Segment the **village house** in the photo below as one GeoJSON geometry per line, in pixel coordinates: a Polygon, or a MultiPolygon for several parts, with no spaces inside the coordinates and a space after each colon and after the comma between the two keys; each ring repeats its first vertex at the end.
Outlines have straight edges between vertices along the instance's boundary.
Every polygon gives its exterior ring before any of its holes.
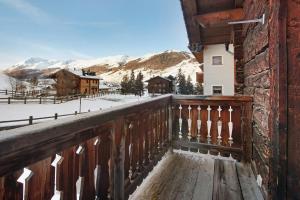
{"type": "Polygon", "coordinates": [[[83,70],[73,70],[61,69],[52,74],[50,77],[54,79],[56,82],[55,87],[56,85],[57,96],[65,96],[70,95],[81,94],[86,95],[95,94],[99,92],[99,79],[94,72],[87,72],[83,70]]]}
{"type": "Polygon", "coordinates": [[[207,45],[203,46],[203,62],[204,80],[203,85],[204,91],[204,95],[234,95],[234,50],[232,44],[228,45],[222,44],[216,44],[214,45],[207,45]]]}
{"type": "Polygon", "coordinates": [[[145,82],[148,82],[148,93],[151,94],[156,93],[163,94],[172,93],[173,91],[173,84],[172,80],[160,76],[156,76],[156,77],[151,78],[145,82]]]}

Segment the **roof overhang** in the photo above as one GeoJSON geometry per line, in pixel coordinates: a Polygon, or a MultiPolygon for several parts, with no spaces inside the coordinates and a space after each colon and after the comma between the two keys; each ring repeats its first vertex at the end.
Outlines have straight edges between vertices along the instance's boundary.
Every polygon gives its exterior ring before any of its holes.
{"type": "Polygon", "coordinates": [[[228,22],[237,21],[244,19],[243,4],[243,0],[181,0],[181,3],[185,22],[189,40],[189,48],[194,55],[200,63],[203,62],[203,49],[205,45],[220,44],[224,44],[233,43],[233,25],[229,25],[228,22]]]}

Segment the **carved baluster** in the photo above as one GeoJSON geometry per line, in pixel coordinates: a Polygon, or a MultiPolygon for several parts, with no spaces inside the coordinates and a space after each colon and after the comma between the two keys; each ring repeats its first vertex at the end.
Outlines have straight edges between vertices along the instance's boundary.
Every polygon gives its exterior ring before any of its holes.
{"type": "Polygon", "coordinates": [[[149,143],[148,138],[148,123],[147,125],[148,121],[147,122],[146,117],[144,117],[143,122],[143,126],[142,130],[143,134],[143,166],[149,165],[148,164],[148,155],[147,157],[148,151],[148,141],[149,143]]]}
{"type": "Polygon", "coordinates": [[[208,117],[207,124],[207,129],[208,133],[207,138],[209,138],[210,140],[211,136],[210,134],[211,130],[211,122],[212,124],[211,117],[211,110],[212,110],[209,104],[207,109],[208,113],[208,117]]]}
{"type": "Polygon", "coordinates": [[[229,111],[229,115],[230,119],[228,123],[229,131],[229,141],[233,141],[232,132],[233,132],[233,128],[232,115],[233,110],[231,106],[230,105],[229,111]]]}
{"type": "Polygon", "coordinates": [[[152,160],[152,148],[153,144],[152,135],[152,124],[153,126],[152,121],[153,119],[151,114],[149,114],[149,119],[147,132],[148,136],[148,159],[150,163],[152,160]]]}
{"type": "Polygon", "coordinates": [[[62,162],[63,161],[63,157],[57,154],[56,155],[56,156],[52,163],[51,162],[51,166],[55,168],[54,183],[54,197],[53,195],[52,199],[62,199],[62,191],[60,191],[59,184],[59,166],[62,162]]]}
{"type": "Polygon", "coordinates": [[[179,109],[179,137],[181,140],[182,136],[182,107],[180,104],[179,109]]]}
{"type": "Polygon", "coordinates": [[[198,110],[198,114],[197,127],[197,133],[198,131],[197,136],[198,142],[200,142],[200,138],[201,136],[200,132],[201,128],[201,108],[199,105],[197,109],[198,110]]]}
{"type": "Polygon", "coordinates": [[[84,182],[83,171],[83,166],[81,166],[85,163],[83,163],[84,159],[81,157],[85,156],[83,155],[84,151],[84,149],[82,145],[79,145],[79,146],[76,151],[76,153],[79,157],[79,176],[77,181],[76,182],[76,198],[77,200],[81,200],[82,199],[84,194],[83,193],[84,182]]]}
{"type": "Polygon", "coordinates": [[[96,193],[95,196],[96,194],[96,199],[100,197],[98,197],[98,193],[97,191],[99,187],[100,183],[100,176],[101,168],[99,164],[98,157],[100,155],[98,155],[100,139],[98,138],[96,138],[93,144],[95,147],[95,161],[96,165],[94,171],[94,185],[96,193]]]}
{"type": "Polygon", "coordinates": [[[129,173],[129,177],[128,177],[130,182],[133,182],[133,169],[132,165],[133,159],[133,136],[132,132],[133,128],[133,124],[131,123],[130,122],[129,128],[130,144],[128,148],[129,148],[129,158],[130,162],[129,173]]]}
{"type": "Polygon", "coordinates": [[[188,138],[190,141],[192,137],[191,136],[191,127],[192,123],[191,116],[191,109],[192,109],[190,105],[189,104],[188,110],[189,114],[188,123],[188,138]]]}
{"type": "Polygon", "coordinates": [[[140,140],[142,136],[141,131],[140,125],[141,126],[140,120],[137,120],[137,123],[135,138],[136,156],[136,165],[135,169],[136,173],[139,173],[140,171],[140,166],[141,162],[140,161],[141,151],[140,140]]]}
{"type": "Polygon", "coordinates": [[[28,183],[29,179],[33,176],[33,172],[27,168],[24,168],[23,172],[19,178],[18,177],[17,182],[21,183],[23,186],[23,200],[27,200],[28,198],[28,183]]]}
{"type": "Polygon", "coordinates": [[[159,153],[161,150],[161,117],[160,108],[157,112],[156,127],[157,125],[157,149],[159,153]]]}
{"type": "Polygon", "coordinates": [[[222,136],[221,137],[222,128],[221,113],[222,109],[220,105],[217,110],[218,110],[218,120],[217,125],[218,135],[217,139],[218,137],[219,142],[221,142],[222,136]]]}
{"type": "Polygon", "coordinates": [[[165,135],[164,133],[165,138],[164,139],[165,143],[168,143],[168,128],[169,130],[168,126],[169,128],[168,121],[168,108],[166,105],[165,112],[165,131],[164,129],[165,135]]]}

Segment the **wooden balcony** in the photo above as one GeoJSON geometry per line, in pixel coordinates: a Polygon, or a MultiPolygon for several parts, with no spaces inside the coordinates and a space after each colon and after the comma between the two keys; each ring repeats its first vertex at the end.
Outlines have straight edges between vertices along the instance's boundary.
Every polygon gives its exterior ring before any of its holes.
{"type": "MultiPolygon", "coordinates": [[[[229,160],[236,159],[240,163],[250,163],[252,152],[252,98],[243,96],[229,97],[182,96],[164,95],[147,101],[108,109],[104,111],[94,112],[58,121],[53,121],[12,130],[0,132],[0,199],[69,199],[127,199],[167,151],[175,149],[223,157],[229,160]]],[[[211,190],[211,184],[202,184],[201,190],[211,190]]],[[[175,167],[179,162],[172,161],[171,166],[175,167]]]]}

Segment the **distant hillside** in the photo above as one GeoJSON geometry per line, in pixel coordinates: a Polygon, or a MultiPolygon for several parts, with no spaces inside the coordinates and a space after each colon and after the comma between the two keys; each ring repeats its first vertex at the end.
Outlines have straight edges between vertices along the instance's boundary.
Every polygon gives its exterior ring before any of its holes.
{"type": "Polygon", "coordinates": [[[70,60],[66,61],[50,60],[39,58],[31,58],[25,61],[16,64],[5,70],[5,73],[11,76],[21,79],[26,79],[34,76],[45,77],[50,74],[55,70],[61,68],[61,69],[65,68],[76,69],[80,68],[88,70],[95,71],[98,76],[109,82],[120,82],[124,74],[129,74],[132,69],[137,73],[140,71],[144,74],[145,80],[156,75],[166,76],[171,75],[175,76],[179,68],[182,68],[182,70],[186,75],[190,75],[193,81],[195,81],[195,72],[200,71],[199,64],[192,55],[186,52],[170,51],[166,51],[161,53],[151,54],[136,58],[123,55],[84,60],[70,60]]]}

